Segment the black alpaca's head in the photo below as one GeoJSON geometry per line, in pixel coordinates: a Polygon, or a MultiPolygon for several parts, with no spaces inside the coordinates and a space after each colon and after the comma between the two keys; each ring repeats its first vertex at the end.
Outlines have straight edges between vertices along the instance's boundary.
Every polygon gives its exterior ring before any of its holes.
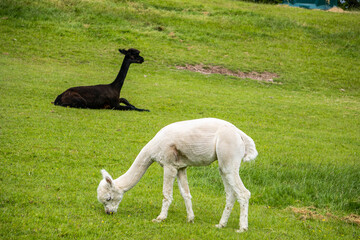
{"type": "Polygon", "coordinates": [[[119,49],[120,53],[124,54],[126,58],[128,58],[129,59],[131,63],[140,63],[140,64],[144,62],[144,58],[139,55],[140,53],[140,51],[136,49],[132,48],[131,48],[127,50],[123,49],[119,49]]]}

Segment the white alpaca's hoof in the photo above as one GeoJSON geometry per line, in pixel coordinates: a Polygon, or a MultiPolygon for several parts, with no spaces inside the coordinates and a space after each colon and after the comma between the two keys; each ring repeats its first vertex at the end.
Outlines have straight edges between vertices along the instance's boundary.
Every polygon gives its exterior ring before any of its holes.
{"type": "Polygon", "coordinates": [[[235,231],[238,233],[242,233],[248,230],[248,228],[241,228],[238,230],[235,231]]]}
{"type": "Polygon", "coordinates": [[[226,227],[222,224],[216,224],[215,227],[220,229],[226,227]]]}
{"type": "Polygon", "coordinates": [[[157,217],[157,218],[152,220],[152,222],[157,223],[159,223],[165,220],[165,218],[161,218],[157,217]]]}
{"type": "Polygon", "coordinates": [[[194,218],[190,219],[187,219],[187,222],[190,223],[194,223],[194,218]]]}

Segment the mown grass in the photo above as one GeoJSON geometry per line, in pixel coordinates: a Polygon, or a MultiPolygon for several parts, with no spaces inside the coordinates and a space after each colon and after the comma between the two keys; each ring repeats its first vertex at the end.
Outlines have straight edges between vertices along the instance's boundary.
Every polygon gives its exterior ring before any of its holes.
{"type": "Polygon", "coordinates": [[[234,239],[238,238],[299,239],[359,239],[359,226],[340,219],[350,214],[360,214],[359,113],[359,52],[360,14],[342,14],[246,3],[235,1],[75,1],[12,1],[0,0],[0,60],[1,156],[0,237],[6,239],[92,238],[99,239],[165,239],[170,235],[177,239],[234,239]],[[196,218],[194,224],[187,224],[184,204],[176,188],[168,220],[160,224],[151,223],[151,219],[157,216],[161,208],[162,168],[156,165],[151,167],[137,186],[125,195],[117,215],[107,216],[96,199],[96,188],[101,178],[99,170],[105,168],[115,177],[126,171],[142,147],[164,126],[172,122],[201,117],[217,117],[230,121],[251,136],[256,142],[259,156],[255,162],[242,165],[240,173],[245,184],[252,193],[249,220],[249,232],[239,235],[234,232],[238,224],[238,205],[234,209],[227,228],[220,230],[214,228],[220,217],[225,201],[223,189],[216,163],[207,168],[191,168],[188,172],[196,218]],[[141,65],[132,65],[121,94],[137,107],[151,109],[150,113],[126,112],[63,108],[50,105],[56,96],[69,87],[112,82],[123,60],[116,48],[138,48],[146,61],[141,65]],[[234,70],[276,72],[280,77],[274,80],[283,84],[268,84],[252,80],[218,75],[207,75],[177,70],[175,65],[195,64],[218,65],[234,70]],[[335,218],[305,220],[290,210],[289,206],[300,207],[313,206],[321,212],[339,216],[335,218]]]}

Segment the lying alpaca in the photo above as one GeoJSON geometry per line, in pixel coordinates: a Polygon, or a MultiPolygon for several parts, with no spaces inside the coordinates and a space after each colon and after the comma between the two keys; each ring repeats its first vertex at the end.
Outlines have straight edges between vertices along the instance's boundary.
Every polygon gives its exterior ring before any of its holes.
{"type": "Polygon", "coordinates": [[[120,52],[125,55],[122,65],[118,74],[115,80],[111,84],[90,86],[86,86],[74,87],[67,90],[58,96],[54,102],[54,104],[66,107],[82,108],[101,109],[128,110],[145,111],[149,111],[150,110],[136,108],[125,99],[120,97],[120,92],[127,74],[130,64],[134,63],[138,63],[140,64],[144,62],[144,58],[139,55],[140,51],[131,48],[127,50],[123,49],[119,49],[120,52]],[[125,104],[125,106],[119,104],[121,103],[125,104]]]}
{"type": "Polygon", "coordinates": [[[240,178],[239,171],[241,160],[245,161],[249,161],[256,158],[257,154],[254,141],[247,135],[230,123],[223,120],[210,118],[201,119],[178,122],[169,125],[160,130],[153,139],[148,142],[138,155],[130,168],[125,174],[114,180],[105,170],[101,171],[103,177],[97,189],[98,201],[104,205],[106,214],[115,213],[125,193],[135,186],[153,162],[157,162],[164,168],[163,191],[163,200],[161,213],[153,222],[160,222],[167,218],[168,210],[172,200],[173,184],[175,177],[177,177],[180,191],[185,202],[187,213],[187,222],[193,222],[194,218],[194,214],[192,208],[191,197],[187,180],[186,169],[189,166],[202,166],[211,164],[213,161],[218,160],[220,173],[225,187],[226,195],[226,205],[219,223],[216,227],[221,228],[226,226],[231,211],[236,199],[240,204],[240,228],[237,232],[242,232],[248,230],[248,209],[250,193],[245,187],[240,178]]]}

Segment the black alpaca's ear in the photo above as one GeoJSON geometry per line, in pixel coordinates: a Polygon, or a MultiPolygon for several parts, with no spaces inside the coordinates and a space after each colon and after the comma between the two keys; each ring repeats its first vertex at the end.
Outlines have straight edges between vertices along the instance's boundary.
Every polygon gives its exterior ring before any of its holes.
{"type": "Polygon", "coordinates": [[[125,55],[127,54],[127,51],[124,49],[119,49],[119,52],[125,55]]]}

